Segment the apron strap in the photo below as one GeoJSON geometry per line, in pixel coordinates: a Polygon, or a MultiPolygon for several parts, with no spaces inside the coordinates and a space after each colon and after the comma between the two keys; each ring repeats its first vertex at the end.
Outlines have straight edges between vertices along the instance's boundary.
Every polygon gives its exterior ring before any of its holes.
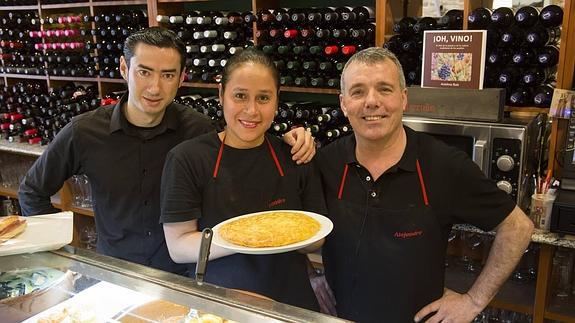
{"type": "Polygon", "coordinates": [[[282,178],[284,175],[284,173],[282,168],[276,155],[275,151],[272,146],[270,142],[266,136],[265,138],[267,143],[270,150],[271,155],[274,161],[280,175],[282,178]]]}
{"type": "Polygon", "coordinates": [[[225,133],[224,135],[224,139],[222,139],[215,165],[213,172],[213,178],[216,178],[218,173],[219,167],[223,153],[224,145],[225,133]]]}
{"type": "Polygon", "coordinates": [[[348,170],[348,164],[345,164],[345,165],[339,189],[338,194],[338,200],[341,200],[342,198],[343,190],[345,185],[345,181],[347,176],[348,170]]]}
{"type": "Polygon", "coordinates": [[[421,169],[420,164],[418,159],[416,159],[416,166],[420,183],[423,198],[425,206],[429,206],[428,198],[425,186],[425,184],[421,169]]]}
{"type": "MultiPolygon", "coordinates": [[[[224,138],[222,139],[218,154],[214,168],[212,178],[216,178],[218,173],[220,164],[222,157],[224,147],[225,135],[224,133],[224,138]]],[[[277,157],[276,153],[267,137],[265,137],[267,143],[272,157],[280,175],[281,177],[285,176],[282,168],[277,157]]]]}

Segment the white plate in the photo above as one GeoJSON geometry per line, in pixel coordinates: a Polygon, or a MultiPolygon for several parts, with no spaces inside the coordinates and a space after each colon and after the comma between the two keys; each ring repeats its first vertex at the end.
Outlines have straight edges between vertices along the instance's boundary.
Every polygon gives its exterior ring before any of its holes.
{"type": "Polygon", "coordinates": [[[274,210],[270,211],[258,212],[239,216],[229,219],[218,224],[212,228],[213,232],[212,243],[220,247],[228,249],[239,253],[250,254],[271,254],[287,252],[299,249],[305,247],[314,243],[328,235],[333,230],[333,224],[330,219],[322,215],[311,212],[296,210],[274,210]],[[228,242],[220,236],[219,231],[221,226],[229,222],[242,218],[262,214],[271,213],[274,212],[292,212],[304,214],[309,216],[316,220],[320,223],[320,230],[313,236],[303,241],[279,247],[268,247],[256,248],[241,246],[228,242]]]}
{"type": "Polygon", "coordinates": [[[0,256],[4,256],[9,255],[25,253],[31,253],[58,249],[65,245],[69,244],[72,240],[73,234],[73,213],[68,211],[58,213],[42,215],[21,217],[27,221],[27,226],[25,231],[17,236],[3,243],[0,243],[0,256]]]}

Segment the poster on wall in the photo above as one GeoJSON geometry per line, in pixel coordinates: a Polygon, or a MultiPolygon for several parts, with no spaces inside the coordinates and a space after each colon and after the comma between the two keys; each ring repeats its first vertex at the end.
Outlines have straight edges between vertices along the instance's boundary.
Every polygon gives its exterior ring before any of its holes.
{"type": "Polygon", "coordinates": [[[443,88],[451,88],[482,89],[484,76],[486,45],[486,30],[452,30],[448,31],[424,31],[422,74],[422,87],[443,88]]]}

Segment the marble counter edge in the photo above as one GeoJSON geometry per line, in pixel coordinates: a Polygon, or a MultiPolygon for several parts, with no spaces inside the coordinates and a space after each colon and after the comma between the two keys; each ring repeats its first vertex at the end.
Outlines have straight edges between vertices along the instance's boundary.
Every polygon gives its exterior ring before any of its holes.
{"type": "Polygon", "coordinates": [[[47,146],[36,145],[32,145],[27,143],[19,143],[9,142],[3,139],[0,142],[0,152],[16,153],[19,154],[33,156],[39,156],[43,153],[47,146]]]}
{"type": "MultiPolygon", "coordinates": [[[[575,236],[569,235],[565,236],[539,229],[535,229],[535,231],[532,236],[531,239],[532,242],[542,243],[557,246],[575,249],[575,236]]],[[[472,225],[466,224],[454,224],[453,229],[469,232],[474,232],[478,233],[491,235],[495,235],[495,231],[486,232],[472,225]]]]}

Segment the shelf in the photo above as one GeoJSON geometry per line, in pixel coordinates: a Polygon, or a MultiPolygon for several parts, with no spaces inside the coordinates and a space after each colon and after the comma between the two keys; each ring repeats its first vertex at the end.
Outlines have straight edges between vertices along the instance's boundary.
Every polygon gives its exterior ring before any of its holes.
{"type": "Polygon", "coordinates": [[[48,9],[64,9],[71,8],[86,7],[90,6],[90,2],[77,2],[73,3],[68,3],[48,4],[41,4],[41,9],[45,10],[48,9]]]}
{"type": "Polygon", "coordinates": [[[283,86],[279,89],[284,92],[299,92],[306,93],[327,94],[339,94],[341,90],[337,89],[317,88],[296,87],[289,87],[283,86]]]}
{"type": "Polygon", "coordinates": [[[158,3],[177,3],[194,2],[206,2],[211,0],[158,0],[158,3]]]}
{"type": "Polygon", "coordinates": [[[551,302],[549,304],[545,313],[546,318],[555,320],[560,321],[571,322],[575,322],[575,297],[572,296],[568,301],[564,303],[559,305],[553,302],[553,296],[548,296],[551,298],[551,302]]]}
{"type": "Polygon", "coordinates": [[[83,2],[69,3],[47,4],[42,4],[40,9],[65,9],[69,8],[90,7],[94,7],[117,6],[142,5],[147,5],[147,0],[122,0],[120,1],[93,1],[83,2]]]}
{"type": "Polygon", "coordinates": [[[575,322],[575,313],[570,314],[572,315],[567,315],[558,313],[548,310],[545,313],[545,318],[548,319],[560,322],[575,322]]]}
{"type": "Polygon", "coordinates": [[[208,83],[190,82],[183,82],[182,86],[186,87],[199,88],[213,88],[217,89],[218,87],[218,83],[208,83]]]}
{"type": "Polygon", "coordinates": [[[4,196],[12,198],[16,198],[18,197],[18,193],[17,190],[14,190],[9,188],[5,188],[0,186],[0,196],[4,196]]]}
{"type": "MultiPolygon", "coordinates": [[[[554,233],[539,229],[535,229],[531,237],[531,241],[537,243],[569,248],[575,249],[575,236],[571,235],[562,235],[554,233]]],[[[487,232],[483,231],[477,227],[467,224],[456,224],[453,226],[453,230],[459,230],[468,232],[472,232],[495,236],[495,231],[487,232]]]]}
{"type": "MultiPolygon", "coordinates": [[[[316,88],[296,87],[289,87],[283,86],[279,89],[284,92],[294,92],[305,93],[328,94],[338,94],[341,92],[337,89],[316,88]]],[[[188,82],[184,82],[182,86],[186,87],[199,88],[218,88],[218,83],[210,83],[188,82]]]]}
{"type": "Polygon", "coordinates": [[[127,82],[123,79],[108,78],[98,77],[97,80],[101,81],[100,82],[114,83],[118,83],[122,84],[127,82]]]}
{"type": "Polygon", "coordinates": [[[119,1],[92,1],[90,2],[91,6],[95,7],[102,6],[117,6],[138,5],[146,5],[148,1],[144,0],[121,0],[119,1]]]}
{"type": "MultiPolygon", "coordinates": [[[[0,76],[2,77],[27,79],[52,80],[78,81],[92,82],[96,82],[101,81],[99,82],[116,83],[126,83],[125,79],[117,79],[97,77],[96,78],[92,77],[76,77],[54,76],[37,75],[15,74],[11,74],[1,73],[0,76]]],[[[217,88],[217,83],[216,86],[217,88]]]]}
{"type": "Polygon", "coordinates": [[[84,215],[94,217],[94,213],[92,209],[90,208],[85,208],[74,206],[70,206],[69,211],[73,211],[72,212],[84,215]]]}
{"type": "Polygon", "coordinates": [[[38,10],[38,5],[27,5],[25,6],[0,6],[0,11],[8,11],[25,10],[38,10]]]}
{"type": "MultiPolygon", "coordinates": [[[[0,196],[2,196],[9,197],[14,199],[18,199],[18,192],[13,190],[4,188],[0,188],[0,196]]],[[[62,209],[63,206],[59,197],[54,195],[51,199],[51,203],[53,207],[58,209],[62,209]]]]}
{"type": "MultiPolygon", "coordinates": [[[[503,285],[490,305],[496,307],[507,310],[529,314],[533,314],[533,308],[535,297],[535,282],[529,283],[522,283],[514,281],[510,279],[503,285]]],[[[455,268],[452,267],[446,268],[445,283],[446,287],[461,293],[467,292],[477,278],[477,275],[463,271],[456,266],[455,268]]]]}
{"type": "Polygon", "coordinates": [[[93,77],[73,77],[55,76],[50,76],[49,79],[52,80],[72,81],[89,82],[97,82],[98,80],[97,78],[93,77]]]}
{"type": "Polygon", "coordinates": [[[547,114],[549,112],[549,108],[529,107],[521,107],[509,106],[505,106],[505,111],[510,112],[524,112],[539,113],[543,113],[547,114]]]}
{"type": "Polygon", "coordinates": [[[36,75],[18,74],[11,74],[1,73],[0,76],[11,78],[17,78],[30,79],[47,80],[47,76],[43,75],[36,75]]]}
{"type": "Polygon", "coordinates": [[[43,153],[46,148],[46,146],[37,145],[33,145],[25,143],[12,143],[6,140],[0,139],[0,152],[6,152],[15,153],[23,155],[33,156],[38,157],[43,153]]]}

